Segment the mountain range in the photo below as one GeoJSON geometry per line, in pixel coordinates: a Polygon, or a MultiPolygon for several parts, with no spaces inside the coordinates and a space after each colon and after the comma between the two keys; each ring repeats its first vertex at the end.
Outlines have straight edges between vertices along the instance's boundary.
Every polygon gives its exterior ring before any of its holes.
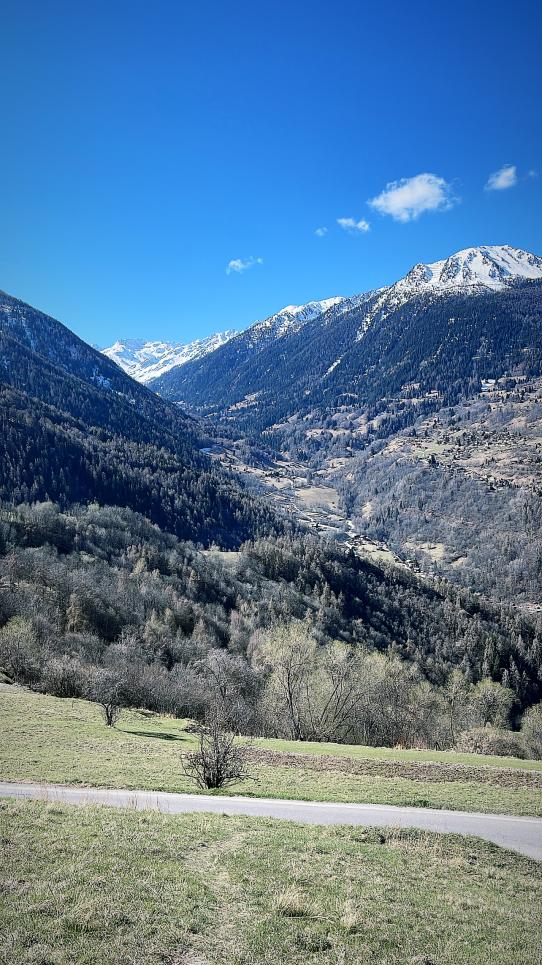
{"type": "MultiPolygon", "coordinates": [[[[188,384],[198,370],[196,364],[181,374],[174,371],[190,363],[196,363],[233,341],[227,355],[235,354],[238,364],[243,364],[243,350],[248,350],[251,355],[267,348],[276,340],[298,333],[309,323],[318,319],[327,330],[337,319],[366,306],[363,322],[356,334],[356,340],[360,340],[377,318],[383,318],[416,298],[501,292],[517,284],[542,279],[542,258],[511,246],[484,246],[460,251],[445,259],[429,264],[417,264],[402,279],[382,289],[349,297],[337,296],[299,306],[290,305],[262,321],[255,322],[242,332],[230,330],[187,343],[174,343],[163,341],[139,339],[121,339],[101,351],[135,379],[145,384],[160,380],[154,387],[173,397],[178,374],[182,385],[188,384]],[[171,372],[167,379],[161,378],[171,372]]],[[[205,366],[219,364],[216,359],[206,361],[205,366]]],[[[336,359],[334,367],[343,360],[336,359]]]]}
{"type": "MultiPolygon", "coordinates": [[[[508,245],[469,248],[430,264],[418,264],[391,286],[348,298],[335,298],[280,313],[243,331],[204,357],[173,368],[148,385],[165,399],[181,404],[214,428],[216,438],[235,448],[227,459],[238,467],[248,459],[246,445],[275,459],[273,472],[302,476],[313,499],[328,504],[317,525],[328,530],[329,498],[333,499],[333,526],[342,515],[341,533],[355,533],[384,544],[400,559],[410,560],[428,574],[440,574],[493,595],[534,605],[542,598],[542,512],[540,506],[542,446],[540,402],[542,398],[542,258],[508,245]]],[[[316,520],[295,498],[289,509],[307,523],[316,520]]],[[[287,487],[278,495],[273,485],[266,494],[284,504],[287,487]]],[[[263,465],[259,485],[272,479],[263,465]]]]}
{"type": "MultiPolygon", "coordinates": [[[[119,339],[110,346],[101,349],[102,353],[113,361],[128,374],[138,381],[147,384],[160,377],[171,370],[202,358],[220,348],[240,333],[235,330],[228,330],[188,343],[172,343],[164,341],[148,341],[144,339],[119,339]]],[[[305,322],[312,320],[334,306],[349,304],[350,300],[338,296],[321,301],[313,301],[301,306],[290,305],[264,320],[253,323],[248,329],[253,343],[265,343],[301,328],[305,322]]]]}
{"type": "MultiPolygon", "coordinates": [[[[120,364],[81,340],[61,323],[12,296],[0,292],[0,562],[7,577],[0,587],[0,627],[13,618],[27,620],[30,648],[24,659],[24,682],[55,692],[46,656],[55,653],[64,668],[122,666],[123,680],[148,682],[125,699],[141,706],[201,716],[207,684],[202,668],[211,654],[226,659],[248,694],[256,683],[247,655],[261,632],[296,621],[321,644],[350,643],[403,662],[403,672],[444,709],[451,670],[460,669],[468,683],[487,678],[511,688],[517,713],[540,699],[542,534],[542,259],[505,246],[466,250],[432,265],[418,265],[395,285],[366,293],[291,306],[237,334],[227,333],[190,349],[126,341],[110,347],[120,364]],[[174,357],[185,360],[152,379],[150,370],[174,357]],[[147,385],[123,371],[128,365],[147,385]]],[[[429,739],[440,740],[436,721],[429,739]]]]}
{"type": "Polygon", "coordinates": [[[516,368],[538,371],[541,356],[540,333],[540,291],[542,280],[542,258],[509,246],[468,248],[434,264],[415,266],[404,278],[386,288],[345,299],[337,299],[317,313],[298,313],[299,322],[284,330],[273,322],[276,317],[247,329],[209,355],[173,369],[150,383],[155,392],[172,401],[183,401],[196,410],[234,423],[244,432],[283,433],[285,422],[294,418],[307,420],[305,441],[316,424],[330,419],[337,410],[362,407],[369,420],[378,412],[417,407],[461,396],[469,382],[480,384],[480,379],[497,377],[516,368]]]}
{"type": "Polygon", "coordinates": [[[258,533],[282,529],[284,509],[315,529],[359,547],[365,537],[390,550],[395,558],[498,597],[531,606],[542,600],[541,418],[542,386],[542,258],[507,245],[469,248],[430,264],[418,264],[391,286],[348,297],[339,296],[286,308],[238,333],[230,331],[185,345],[124,339],[98,353],[55,320],[8,295],[0,296],[0,373],[6,454],[0,474],[0,498],[27,500],[50,498],[64,505],[88,499],[135,508],[180,537],[232,547],[258,533]]]}
{"type": "Polygon", "coordinates": [[[134,379],[145,384],[161,376],[173,368],[201,358],[219,348],[238,333],[234,329],[190,342],[186,344],[161,341],[147,341],[143,339],[119,339],[109,347],[101,349],[103,354],[114,362],[134,379]]]}

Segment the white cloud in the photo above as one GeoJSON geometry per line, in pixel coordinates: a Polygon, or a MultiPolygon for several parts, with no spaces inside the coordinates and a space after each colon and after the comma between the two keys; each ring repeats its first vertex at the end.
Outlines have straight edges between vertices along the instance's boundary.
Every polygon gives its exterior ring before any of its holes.
{"type": "Polygon", "coordinates": [[[452,207],[457,199],[453,195],[451,185],[443,178],[430,173],[423,173],[410,178],[404,178],[398,181],[388,183],[383,191],[377,196],[367,201],[368,205],[381,214],[390,216],[396,220],[404,223],[416,219],[423,213],[427,211],[445,211],[452,207]]]}
{"type": "Polygon", "coordinates": [[[485,186],[485,190],[504,190],[515,186],[517,182],[517,169],[515,165],[504,165],[502,168],[490,175],[485,186]]]}
{"type": "Polygon", "coordinates": [[[327,234],[328,230],[328,228],[324,226],[323,227],[319,227],[314,231],[315,235],[319,237],[323,237],[327,234]]]}
{"type": "Polygon", "coordinates": [[[254,266],[263,264],[263,259],[260,257],[255,257],[251,256],[244,260],[240,258],[230,260],[226,269],[227,276],[233,272],[241,273],[254,266]]]}
{"type": "Polygon", "coordinates": [[[370,230],[370,225],[364,218],[357,221],[353,218],[349,217],[350,218],[338,218],[337,222],[341,228],[352,233],[356,232],[365,233],[370,230]]]}

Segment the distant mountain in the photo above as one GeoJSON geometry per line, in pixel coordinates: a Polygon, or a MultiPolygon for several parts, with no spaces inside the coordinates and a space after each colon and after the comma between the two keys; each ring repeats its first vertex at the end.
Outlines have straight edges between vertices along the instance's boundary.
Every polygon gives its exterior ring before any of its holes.
{"type": "Polygon", "coordinates": [[[76,502],[123,506],[144,513],[150,520],[182,538],[205,544],[215,541],[226,547],[236,546],[260,531],[268,533],[275,526],[271,512],[248,495],[199,450],[205,445],[193,420],[126,375],[118,366],[74,335],[61,323],[13,297],[0,292],[0,499],[16,503],[50,499],[66,507],[76,502]]]}
{"type": "Polygon", "coordinates": [[[257,325],[207,357],[172,371],[150,385],[166,398],[179,399],[214,422],[225,437],[277,452],[285,466],[297,464],[323,488],[322,504],[333,490],[339,492],[338,513],[348,522],[345,530],[387,545],[401,558],[503,600],[528,606],[542,603],[541,572],[542,466],[540,391],[542,380],[542,258],[509,246],[470,248],[429,265],[417,265],[395,285],[335,304],[298,328],[261,342],[257,325]]]}
{"type": "Polygon", "coordinates": [[[281,364],[287,347],[296,336],[301,341],[309,339],[314,326],[320,322],[324,328],[334,320],[347,313],[366,301],[368,295],[348,297],[337,296],[323,300],[310,302],[301,306],[288,306],[265,320],[257,322],[212,353],[218,356],[217,365],[212,365],[209,357],[191,361],[185,365],[172,369],[162,377],[152,380],[149,386],[166,398],[179,402],[184,396],[185,386],[190,404],[213,409],[220,399],[226,400],[235,397],[235,403],[242,403],[246,393],[252,391],[249,387],[265,379],[272,373],[272,366],[266,368],[266,359],[271,358],[274,364],[281,364]],[[208,378],[217,378],[217,383],[210,389],[207,383],[208,378]]]}
{"type": "Polygon", "coordinates": [[[236,330],[230,330],[187,343],[172,343],[161,341],[147,341],[143,339],[126,339],[118,340],[109,347],[101,349],[102,354],[109,358],[133,378],[144,384],[164,374],[174,367],[183,365],[190,361],[199,359],[216,350],[237,334],[236,330]]]}
{"type": "Polygon", "coordinates": [[[305,324],[319,317],[329,310],[341,310],[349,304],[349,299],[339,296],[335,296],[324,300],[312,301],[302,306],[290,305],[262,321],[255,322],[241,337],[246,338],[253,347],[270,340],[301,330],[305,324]]]}
{"type": "Polygon", "coordinates": [[[479,389],[481,379],[500,376],[514,370],[537,375],[541,364],[541,322],[542,258],[509,246],[469,248],[437,263],[415,266],[403,279],[386,288],[349,299],[333,299],[333,304],[304,321],[302,327],[292,324],[277,339],[277,324],[258,323],[205,358],[193,361],[150,383],[164,398],[181,401],[239,427],[242,432],[283,431],[291,434],[294,425],[283,426],[284,421],[302,417],[308,423],[298,430],[306,434],[343,406],[383,412],[412,405],[400,401],[406,394],[425,404],[432,398],[459,398],[471,384],[479,389]]]}
{"type": "Polygon", "coordinates": [[[395,310],[408,301],[421,295],[449,295],[455,293],[483,293],[489,290],[501,291],[513,284],[529,280],[538,280],[542,278],[542,258],[511,246],[484,246],[464,249],[446,259],[429,264],[416,264],[405,277],[382,291],[374,306],[374,313],[395,310]]]}
{"type": "Polygon", "coordinates": [[[144,385],[153,382],[172,370],[176,371],[190,362],[197,362],[237,337],[236,350],[237,357],[243,346],[250,354],[262,349],[270,342],[299,330],[308,322],[318,317],[330,309],[350,306],[351,300],[338,296],[319,301],[312,301],[303,305],[289,305],[268,318],[254,323],[243,333],[231,329],[187,344],[139,339],[120,339],[109,347],[101,349],[102,353],[113,361],[128,374],[144,385]]]}

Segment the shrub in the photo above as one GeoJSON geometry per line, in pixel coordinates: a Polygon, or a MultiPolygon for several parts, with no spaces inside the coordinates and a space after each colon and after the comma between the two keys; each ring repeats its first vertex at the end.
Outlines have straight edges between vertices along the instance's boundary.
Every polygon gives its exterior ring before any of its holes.
{"type": "Polygon", "coordinates": [[[43,656],[42,658],[35,631],[31,623],[23,617],[16,616],[10,619],[5,626],[0,629],[0,665],[16,683],[28,685],[33,685],[39,680],[43,656]]]}
{"type": "Polygon", "coordinates": [[[41,677],[40,688],[46,692],[62,698],[78,698],[84,696],[87,691],[87,684],[85,678],[85,669],[77,659],[65,657],[51,659],[45,666],[41,677]]]}
{"type": "Polygon", "coordinates": [[[521,731],[522,736],[530,753],[535,759],[542,759],[542,702],[528,709],[523,716],[521,731]]]}
{"type": "Polygon", "coordinates": [[[490,727],[475,727],[461,734],[456,744],[456,750],[466,753],[474,753],[486,755],[509,756],[524,759],[528,756],[524,739],[522,735],[508,730],[490,727]]]}
{"type": "Polygon", "coordinates": [[[225,787],[251,777],[247,768],[247,747],[239,744],[234,735],[222,730],[222,722],[214,715],[207,726],[198,727],[198,747],[196,751],[184,755],[181,762],[183,773],[203,789],[215,789],[225,787]]]}

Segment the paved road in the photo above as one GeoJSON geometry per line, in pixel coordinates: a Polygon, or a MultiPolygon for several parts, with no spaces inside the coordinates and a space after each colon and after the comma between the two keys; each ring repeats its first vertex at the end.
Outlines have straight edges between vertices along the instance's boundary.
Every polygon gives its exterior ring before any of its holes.
{"type": "Polygon", "coordinates": [[[85,788],[44,784],[0,783],[0,796],[24,798],[83,805],[98,804],[120,807],[157,810],[166,813],[202,812],[276,818],[311,824],[344,824],[382,827],[389,826],[476,836],[538,860],[542,860],[542,819],[419,808],[400,807],[383,805],[308,802],[234,796],[198,795],[100,788],[85,788]]]}

